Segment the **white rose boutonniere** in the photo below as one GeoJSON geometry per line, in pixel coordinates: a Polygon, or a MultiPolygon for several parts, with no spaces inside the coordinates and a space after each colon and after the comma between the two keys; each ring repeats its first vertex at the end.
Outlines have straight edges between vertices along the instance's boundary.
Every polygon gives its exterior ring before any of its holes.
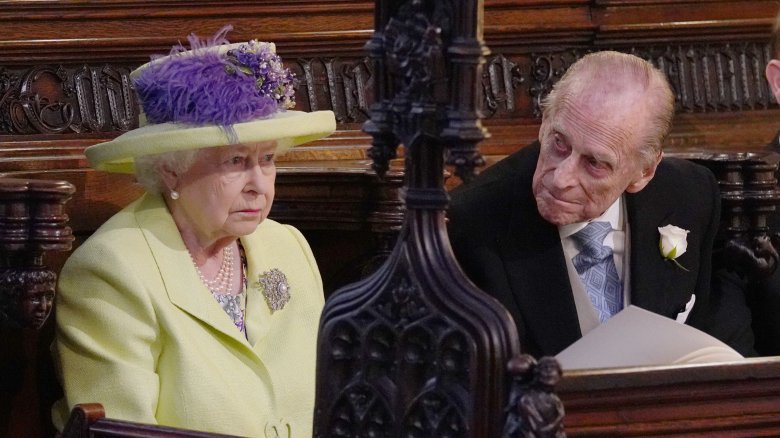
{"type": "Polygon", "coordinates": [[[689,231],[673,225],[666,225],[666,226],[658,228],[660,235],[659,247],[662,257],[673,262],[682,269],[689,271],[687,269],[678,263],[676,259],[686,252],[687,248],[687,235],[689,231]]]}

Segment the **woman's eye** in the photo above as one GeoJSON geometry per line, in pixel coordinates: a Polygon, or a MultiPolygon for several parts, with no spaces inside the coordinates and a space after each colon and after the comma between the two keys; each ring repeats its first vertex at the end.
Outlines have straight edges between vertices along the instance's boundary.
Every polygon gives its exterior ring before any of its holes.
{"type": "Polygon", "coordinates": [[[268,162],[272,162],[274,159],[274,154],[266,154],[264,155],[263,156],[263,161],[268,162]]]}
{"type": "Polygon", "coordinates": [[[236,156],[234,157],[233,157],[229,160],[230,164],[235,165],[239,165],[243,164],[245,159],[241,156],[236,156]]]}

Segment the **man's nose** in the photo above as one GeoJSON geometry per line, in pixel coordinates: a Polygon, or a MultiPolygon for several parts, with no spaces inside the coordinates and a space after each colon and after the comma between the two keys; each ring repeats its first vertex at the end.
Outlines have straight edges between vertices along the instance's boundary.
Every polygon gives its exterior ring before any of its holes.
{"type": "Polygon", "coordinates": [[[553,172],[553,184],[555,188],[564,189],[573,186],[576,182],[576,175],[577,169],[575,156],[570,156],[561,161],[553,172]]]}

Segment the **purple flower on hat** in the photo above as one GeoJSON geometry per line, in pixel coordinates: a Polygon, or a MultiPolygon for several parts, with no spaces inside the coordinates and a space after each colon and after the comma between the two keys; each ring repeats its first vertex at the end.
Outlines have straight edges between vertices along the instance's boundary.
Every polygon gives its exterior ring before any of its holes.
{"type": "Polygon", "coordinates": [[[258,91],[261,95],[269,96],[275,100],[278,106],[284,109],[295,107],[294,94],[294,74],[288,69],[284,68],[281,58],[275,53],[271,44],[253,40],[239,46],[239,48],[228,51],[227,56],[229,61],[240,71],[255,78],[258,91]]]}
{"type": "Polygon", "coordinates": [[[272,44],[253,41],[240,45],[235,49],[219,51],[219,47],[229,43],[225,36],[233,27],[227,24],[210,39],[202,42],[194,33],[187,37],[191,47],[189,51],[180,44],[173,47],[169,56],[158,62],[152,62],[138,74],[134,85],[149,123],[156,124],[170,122],[198,125],[215,124],[224,128],[230,137],[236,136],[231,125],[271,116],[278,111],[294,107],[294,74],[284,67],[280,58],[275,54],[272,44]]]}

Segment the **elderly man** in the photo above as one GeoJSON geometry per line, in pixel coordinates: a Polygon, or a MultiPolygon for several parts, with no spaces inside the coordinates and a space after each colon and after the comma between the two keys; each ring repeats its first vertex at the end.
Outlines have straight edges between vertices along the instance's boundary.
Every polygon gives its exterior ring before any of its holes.
{"type": "Polygon", "coordinates": [[[718,187],[713,175],[705,168],[683,160],[663,158],[662,145],[674,115],[673,94],[664,75],[647,62],[635,56],[614,52],[598,52],[583,57],[567,71],[544,102],[539,141],[520,150],[483,172],[475,181],[454,191],[448,218],[453,251],[471,280],[506,306],[516,323],[524,351],[536,356],[557,354],[629,304],[634,305],[708,331],[714,323],[710,306],[711,252],[719,222],[720,202],[718,187]],[[662,226],[679,234],[672,246],[659,251],[662,226]]]}

